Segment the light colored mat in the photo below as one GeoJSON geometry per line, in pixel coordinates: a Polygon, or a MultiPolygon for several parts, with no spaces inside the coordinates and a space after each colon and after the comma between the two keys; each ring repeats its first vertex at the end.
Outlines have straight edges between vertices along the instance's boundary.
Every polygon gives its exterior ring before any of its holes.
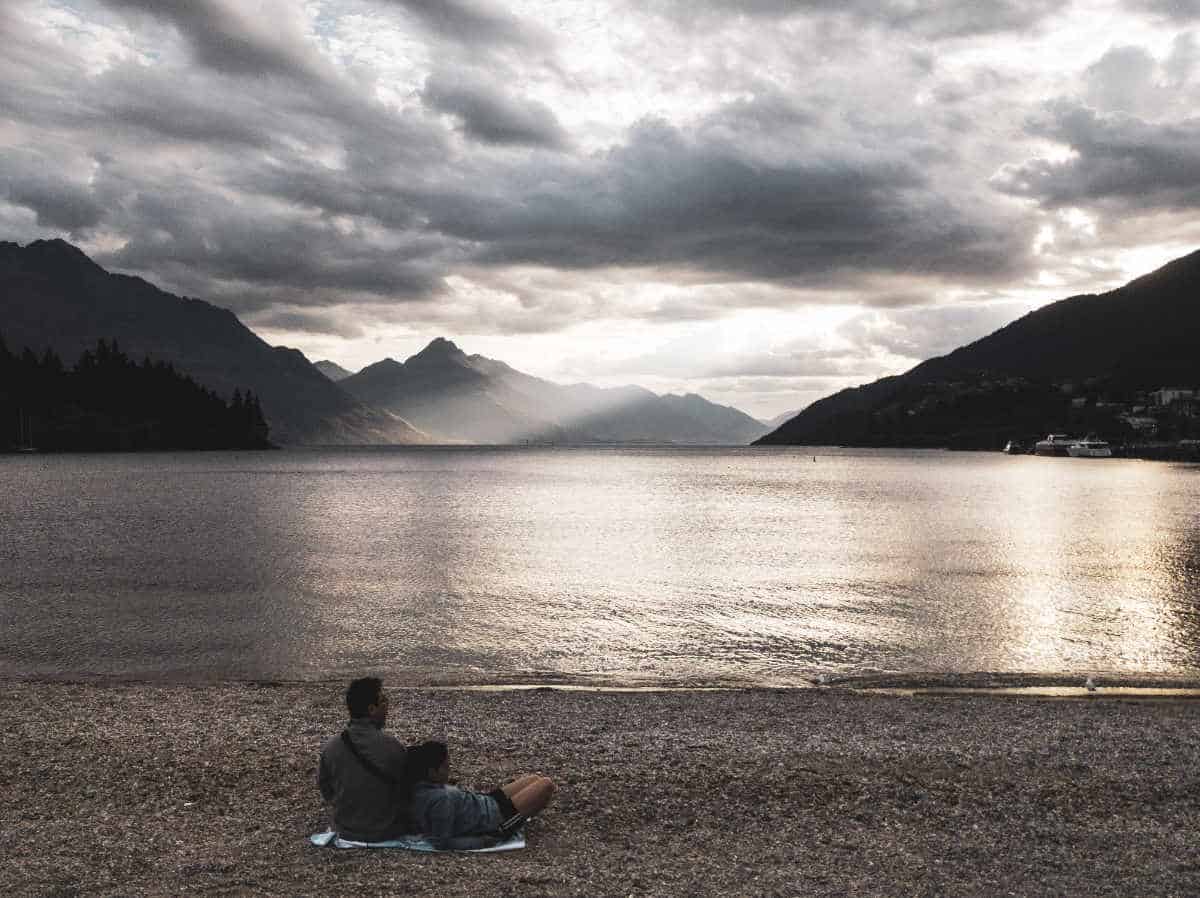
{"type": "MultiPolygon", "coordinates": [[[[361,842],[342,839],[331,830],[309,836],[309,841],[314,845],[321,847],[333,846],[342,849],[364,848],[369,849],[399,849],[429,852],[439,851],[428,840],[419,835],[406,836],[396,839],[378,842],[361,842]]],[[[519,831],[508,839],[495,845],[483,848],[469,849],[444,849],[470,851],[476,853],[488,853],[523,849],[527,846],[523,831],[519,831]]]]}

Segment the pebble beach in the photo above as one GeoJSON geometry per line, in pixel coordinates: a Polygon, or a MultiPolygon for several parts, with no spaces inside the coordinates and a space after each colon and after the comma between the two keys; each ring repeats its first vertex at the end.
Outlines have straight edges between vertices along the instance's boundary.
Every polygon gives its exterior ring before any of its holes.
{"type": "Polygon", "coordinates": [[[389,730],[403,739],[445,738],[459,784],[486,789],[524,772],[543,771],[560,784],[555,803],[528,827],[525,851],[483,855],[320,849],[306,841],[328,823],[314,782],[319,746],[344,723],[343,683],[88,683],[0,680],[0,841],[0,894],[15,896],[491,896],[972,895],[1187,896],[1200,894],[1200,702],[1181,700],[1136,700],[1103,694],[1071,700],[938,694],[877,694],[842,688],[635,692],[535,690],[493,691],[406,689],[392,682],[389,730]]]}

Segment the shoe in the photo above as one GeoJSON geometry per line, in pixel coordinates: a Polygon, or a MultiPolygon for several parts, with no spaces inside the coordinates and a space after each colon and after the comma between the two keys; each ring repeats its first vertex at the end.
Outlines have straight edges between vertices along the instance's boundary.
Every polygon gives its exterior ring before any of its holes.
{"type": "Polygon", "coordinates": [[[528,818],[524,814],[516,813],[501,824],[497,831],[503,838],[509,838],[525,824],[528,818]]]}

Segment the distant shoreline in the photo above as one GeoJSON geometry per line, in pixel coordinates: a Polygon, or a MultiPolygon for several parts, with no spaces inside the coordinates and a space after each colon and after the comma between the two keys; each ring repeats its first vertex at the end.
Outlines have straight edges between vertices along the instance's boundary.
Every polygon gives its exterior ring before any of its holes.
{"type": "MultiPolygon", "coordinates": [[[[823,452],[870,451],[982,454],[1003,454],[1003,449],[968,447],[896,445],[843,445],[671,443],[647,441],[643,442],[516,443],[447,443],[279,444],[257,447],[110,449],[62,449],[26,451],[0,448],[0,456],[25,457],[54,456],[113,455],[130,456],[164,454],[291,452],[352,451],[398,451],[409,452],[490,450],[499,451],[588,450],[745,450],[753,452],[793,452],[819,455],[823,452]]],[[[1113,459],[1183,462],[1200,462],[1200,445],[1139,444],[1117,447],[1113,459]]],[[[1070,459],[1074,461],[1103,462],[1109,459],[1070,459]]]]}
{"type": "MultiPolygon", "coordinates": [[[[655,682],[592,678],[564,675],[552,678],[506,677],[486,681],[437,679],[406,681],[402,674],[372,669],[368,672],[383,676],[393,689],[409,692],[485,693],[558,692],[564,693],[635,694],[831,691],[885,694],[912,691],[935,693],[963,690],[963,694],[1003,694],[1018,690],[1081,690],[1090,675],[1100,697],[1108,691],[1151,689],[1200,692],[1200,670],[1192,674],[1097,671],[1089,675],[1081,672],[922,672],[813,675],[797,682],[747,682],[728,680],[664,680],[655,682]]],[[[343,685],[347,675],[332,675],[301,679],[282,677],[196,677],[167,672],[160,675],[85,674],[76,673],[24,675],[0,672],[0,684],[21,685],[76,686],[98,688],[310,688],[343,685]]]]}

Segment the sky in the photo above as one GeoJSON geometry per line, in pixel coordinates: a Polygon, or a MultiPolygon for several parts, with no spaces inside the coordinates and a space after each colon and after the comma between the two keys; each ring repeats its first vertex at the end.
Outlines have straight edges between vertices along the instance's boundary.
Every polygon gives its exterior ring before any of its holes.
{"type": "Polygon", "coordinates": [[[905,369],[986,334],[1048,301],[1112,288],[1200,245],[1200,0],[987,0],[519,0],[3,0],[0,16],[0,240],[65,237],[105,266],[231,309],[263,338],[355,370],[387,356],[403,360],[437,336],[550,380],[698,393],[763,418],[797,410],[828,393],[905,369]]]}

